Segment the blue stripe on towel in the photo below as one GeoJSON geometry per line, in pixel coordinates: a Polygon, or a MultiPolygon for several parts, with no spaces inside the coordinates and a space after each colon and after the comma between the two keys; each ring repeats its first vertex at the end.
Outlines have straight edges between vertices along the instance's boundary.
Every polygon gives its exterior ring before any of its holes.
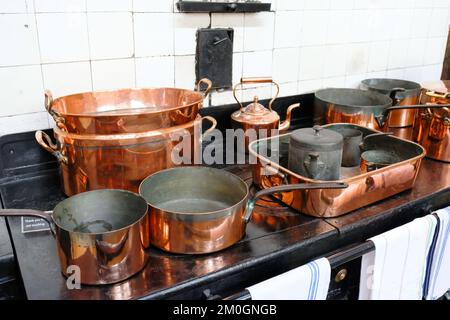
{"type": "Polygon", "coordinates": [[[308,298],[306,299],[311,300],[312,296],[313,284],[314,273],[313,269],[311,265],[311,263],[308,263],[307,265],[310,271],[311,276],[310,281],[309,287],[308,298]]]}
{"type": "Polygon", "coordinates": [[[317,296],[318,289],[319,277],[319,268],[315,260],[314,262],[313,260],[312,264],[314,269],[316,273],[316,275],[314,285],[314,289],[313,300],[316,300],[317,296]]]}
{"type": "MultiPolygon", "coordinates": [[[[443,245],[439,254],[437,269],[435,274],[438,275],[440,270],[441,265],[445,250],[446,250],[447,243],[450,231],[450,220],[447,225],[447,229],[444,232],[444,234],[443,245]]],[[[435,280],[437,279],[434,279],[433,283],[432,292],[434,292],[436,282],[435,280]]],[[[446,208],[445,211],[450,214],[450,208],[446,208]]]]}
{"type": "Polygon", "coordinates": [[[441,224],[439,216],[437,214],[433,214],[433,215],[436,219],[437,223],[436,224],[435,230],[429,252],[428,253],[426,265],[426,272],[424,282],[423,293],[423,297],[427,297],[429,291],[430,279],[431,275],[433,258],[435,253],[437,241],[439,236],[440,230],[440,224],[441,224]]]}

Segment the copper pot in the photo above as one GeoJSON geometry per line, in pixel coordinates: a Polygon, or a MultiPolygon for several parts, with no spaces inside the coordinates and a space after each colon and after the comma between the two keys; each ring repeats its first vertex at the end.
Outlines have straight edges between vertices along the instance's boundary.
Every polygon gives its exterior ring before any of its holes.
{"type": "Polygon", "coordinates": [[[181,125],[195,120],[199,110],[203,104],[203,100],[213,85],[209,79],[201,79],[197,85],[197,91],[173,88],[155,88],[125,89],[110,91],[81,93],[60,97],[54,100],[50,92],[46,90],[45,97],[45,107],[55,121],[57,127],[66,132],[77,134],[113,134],[142,132],[181,125]],[[202,83],[207,84],[206,92],[201,93],[199,89],[202,83]]]}
{"type": "Polygon", "coordinates": [[[424,84],[420,101],[425,107],[419,111],[414,124],[412,139],[422,145],[426,150],[426,156],[430,158],[446,162],[450,162],[450,94],[449,90],[450,86],[450,80],[446,80],[424,84]],[[446,106],[440,109],[430,108],[435,104],[440,104],[446,106]]]}
{"type": "Polygon", "coordinates": [[[271,137],[273,130],[285,131],[289,129],[290,125],[291,115],[292,110],[300,106],[299,102],[288,107],[285,120],[280,124],[280,117],[277,112],[272,110],[272,105],[279,93],[279,85],[270,78],[254,78],[241,78],[240,83],[236,84],[233,89],[233,95],[240,107],[240,109],[231,115],[233,128],[236,129],[242,129],[245,133],[245,151],[248,152],[248,146],[251,142],[260,138],[263,133],[267,137],[271,137]],[[237,97],[236,92],[237,88],[245,84],[259,84],[262,83],[270,83],[274,84],[276,88],[276,92],[274,96],[270,101],[267,108],[266,108],[258,102],[258,98],[255,96],[252,103],[244,107],[237,97]],[[252,128],[254,131],[250,131],[252,128]]]}
{"type": "MultiPolygon", "coordinates": [[[[389,96],[393,101],[393,106],[413,105],[418,104],[421,90],[421,85],[418,83],[410,81],[395,79],[380,79],[376,78],[374,79],[366,79],[361,82],[361,89],[369,90],[381,93],[389,96]]],[[[389,119],[388,126],[391,127],[408,127],[413,125],[416,112],[414,109],[400,109],[392,112],[389,119]]]]}
{"type": "Polygon", "coordinates": [[[150,240],[153,245],[168,252],[190,254],[208,253],[218,251],[233,245],[244,236],[247,223],[250,221],[254,206],[257,199],[262,196],[288,190],[346,188],[347,184],[338,182],[332,183],[321,183],[286,185],[263,190],[250,197],[247,184],[237,176],[224,170],[198,166],[199,167],[181,167],[168,169],[155,173],[144,180],[139,189],[140,195],[146,200],[150,207],[150,240]]]}
{"type": "Polygon", "coordinates": [[[82,135],[68,133],[58,128],[54,129],[56,144],[42,131],[36,131],[36,139],[40,145],[57,157],[60,163],[60,172],[62,180],[63,190],[68,196],[94,189],[123,189],[137,192],[140,182],[149,175],[160,170],[183,164],[187,165],[200,162],[201,152],[201,142],[204,136],[213,130],[217,124],[214,118],[207,116],[202,118],[198,115],[195,121],[175,127],[139,133],[108,135],[82,135]],[[201,132],[203,119],[209,121],[213,124],[202,136],[201,132]]]}
{"type": "Polygon", "coordinates": [[[141,270],[147,262],[147,257],[144,250],[149,247],[149,232],[148,209],[146,201],[136,194],[123,190],[97,190],[76,195],[60,202],[52,212],[22,209],[0,209],[0,216],[32,216],[45,219],[49,224],[53,235],[56,239],[57,248],[62,273],[66,276],[77,276],[74,266],[79,268],[79,279],[81,284],[108,284],[125,280],[141,270]]]}

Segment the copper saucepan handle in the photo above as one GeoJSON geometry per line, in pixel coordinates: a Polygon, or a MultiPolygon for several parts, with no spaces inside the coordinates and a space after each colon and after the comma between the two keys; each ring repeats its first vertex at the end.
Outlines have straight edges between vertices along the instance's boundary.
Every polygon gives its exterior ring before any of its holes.
{"type": "Polygon", "coordinates": [[[432,104],[422,105],[418,104],[420,105],[406,105],[392,106],[385,109],[384,109],[382,114],[378,116],[375,117],[376,120],[380,128],[383,128],[386,123],[388,116],[391,111],[406,109],[425,109],[423,108],[436,109],[446,108],[450,107],[450,104],[432,104]]]}
{"type": "Polygon", "coordinates": [[[67,165],[68,161],[67,157],[62,154],[61,150],[59,150],[57,146],[46,133],[40,130],[37,130],[35,134],[35,138],[39,145],[45,149],[47,151],[55,156],[58,160],[58,161],[62,162],[67,165]]]}
{"type": "Polygon", "coordinates": [[[208,86],[207,87],[203,93],[203,97],[206,98],[210,91],[212,87],[212,81],[206,78],[203,78],[198,81],[197,86],[196,88],[198,92],[201,92],[201,84],[204,83],[208,86]]]}
{"type": "Polygon", "coordinates": [[[202,139],[203,139],[211,133],[216,128],[217,124],[217,123],[216,119],[210,116],[205,116],[201,118],[202,122],[203,120],[207,120],[211,122],[211,127],[205,131],[202,135],[202,139]]]}
{"type": "Polygon", "coordinates": [[[52,211],[44,211],[28,209],[0,209],[0,216],[8,217],[6,216],[15,217],[22,217],[26,216],[33,217],[37,217],[43,219],[49,224],[50,230],[53,236],[55,236],[55,233],[53,225],[52,211]]]}
{"type": "Polygon", "coordinates": [[[285,185],[277,186],[261,190],[256,193],[252,198],[248,200],[245,210],[244,217],[244,222],[247,223],[250,221],[253,210],[256,202],[261,196],[274,194],[274,193],[290,191],[297,190],[322,189],[340,189],[347,188],[348,184],[344,182],[325,182],[323,183],[308,183],[285,185]]]}
{"type": "Polygon", "coordinates": [[[272,105],[275,99],[278,97],[279,93],[279,86],[276,82],[275,83],[271,77],[242,77],[239,83],[236,84],[233,88],[233,95],[235,99],[240,106],[241,111],[243,109],[243,105],[242,104],[239,100],[236,95],[236,91],[238,87],[238,86],[242,86],[244,84],[253,84],[270,83],[274,84],[276,88],[276,93],[270,101],[268,107],[271,112],[272,110],[272,105]]]}

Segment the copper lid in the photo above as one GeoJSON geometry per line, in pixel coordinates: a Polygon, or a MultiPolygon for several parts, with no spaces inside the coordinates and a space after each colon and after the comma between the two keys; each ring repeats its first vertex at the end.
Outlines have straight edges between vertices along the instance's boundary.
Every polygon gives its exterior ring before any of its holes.
{"type": "Polygon", "coordinates": [[[258,98],[256,95],[253,102],[237,111],[236,111],[231,115],[232,119],[236,121],[241,122],[252,124],[260,124],[264,123],[265,124],[269,123],[278,122],[280,118],[278,114],[274,111],[268,109],[258,102],[258,98]]]}

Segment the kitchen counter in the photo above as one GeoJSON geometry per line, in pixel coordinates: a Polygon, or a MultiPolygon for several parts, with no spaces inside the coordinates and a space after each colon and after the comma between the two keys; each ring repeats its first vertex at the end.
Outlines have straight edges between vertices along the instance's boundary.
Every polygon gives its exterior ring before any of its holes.
{"type": "MultiPolygon", "coordinates": [[[[424,159],[414,188],[387,199],[340,217],[331,219],[318,219],[299,214],[269,198],[259,201],[252,222],[248,225],[246,237],[232,247],[217,253],[193,256],[168,254],[156,249],[148,249],[150,260],[144,270],[130,279],[118,284],[103,286],[83,286],[81,290],[68,290],[65,281],[59,270],[55,243],[49,232],[41,232],[25,234],[20,232],[20,218],[8,218],[13,232],[13,240],[27,297],[31,299],[147,299],[176,298],[201,299],[205,289],[210,289],[212,294],[219,294],[223,297],[235,293],[236,288],[242,288],[300,265],[313,258],[327,254],[344,246],[361,242],[370,237],[424,215],[431,211],[450,204],[450,164],[424,159]]],[[[243,177],[246,181],[251,182],[251,174],[249,166],[234,166],[227,169],[243,177]]],[[[55,205],[54,193],[49,205],[55,205]]]]}

